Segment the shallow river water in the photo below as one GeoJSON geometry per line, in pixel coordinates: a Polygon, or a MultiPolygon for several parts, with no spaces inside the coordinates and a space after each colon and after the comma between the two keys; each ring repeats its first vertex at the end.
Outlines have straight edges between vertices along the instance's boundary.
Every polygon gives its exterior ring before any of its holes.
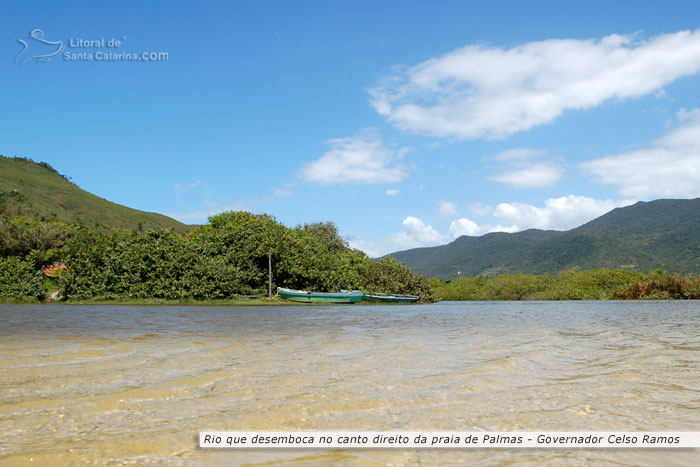
{"type": "Polygon", "coordinates": [[[335,450],[218,450],[198,448],[198,431],[383,431],[700,431],[700,302],[600,302],[451,302],[412,306],[279,306],[231,307],[47,306],[0,305],[0,464],[5,465],[310,465],[697,465],[700,450],[623,449],[335,450]]]}

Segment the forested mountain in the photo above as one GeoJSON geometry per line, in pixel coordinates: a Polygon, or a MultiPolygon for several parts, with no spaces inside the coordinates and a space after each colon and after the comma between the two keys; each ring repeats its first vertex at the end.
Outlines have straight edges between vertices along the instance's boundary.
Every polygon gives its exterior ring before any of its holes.
{"type": "Polygon", "coordinates": [[[508,273],[553,274],[569,269],[617,268],[640,271],[660,269],[676,273],[700,273],[700,198],[688,200],[658,200],[650,202],[639,202],[631,206],[615,209],[598,218],[579,227],[566,231],[545,231],[533,229],[515,233],[492,233],[477,237],[462,236],[447,245],[396,252],[389,255],[406,265],[418,274],[447,280],[456,278],[460,269],[465,276],[495,276],[508,273]]]}

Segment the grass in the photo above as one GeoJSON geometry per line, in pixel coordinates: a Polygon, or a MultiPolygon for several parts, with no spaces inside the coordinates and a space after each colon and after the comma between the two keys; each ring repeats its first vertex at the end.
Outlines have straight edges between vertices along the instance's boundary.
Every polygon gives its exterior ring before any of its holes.
{"type": "Polygon", "coordinates": [[[188,230],[190,227],[164,215],[132,209],[106,200],[83,190],[53,169],[48,164],[35,162],[21,158],[11,158],[0,156],[0,214],[4,213],[12,217],[19,216],[38,219],[53,220],[69,223],[79,223],[88,227],[93,227],[97,224],[112,228],[117,228],[130,230],[171,229],[178,231],[188,230]]]}

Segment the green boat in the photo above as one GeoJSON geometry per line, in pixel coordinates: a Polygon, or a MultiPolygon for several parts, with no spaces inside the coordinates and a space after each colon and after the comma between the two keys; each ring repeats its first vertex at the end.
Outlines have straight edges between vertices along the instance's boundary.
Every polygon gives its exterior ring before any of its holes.
{"type": "Polygon", "coordinates": [[[312,292],[303,291],[278,287],[278,294],[284,299],[299,302],[312,302],[335,303],[354,303],[359,302],[364,298],[364,293],[360,291],[344,291],[332,293],[312,292]]]}
{"type": "Polygon", "coordinates": [[[413,295],[389,294],[378,293],[376,294],[370,294],[365,296],[366,299],[386,302],[405,303],[409,303],[418,301],[421,297],[413,295]]]}

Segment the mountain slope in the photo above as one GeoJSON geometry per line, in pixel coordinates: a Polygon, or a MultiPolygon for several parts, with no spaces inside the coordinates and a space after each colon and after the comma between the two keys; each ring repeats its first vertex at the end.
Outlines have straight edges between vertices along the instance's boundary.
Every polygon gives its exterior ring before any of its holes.
{"type": "Polygon", "coordinates": [[[616,238],[623,238],[628,244],[642,252],[656,257],[663,261],[667,267],[683,272],[695,272],[700,270],[700,198],[686,200],[663,199],[650,202],[639,202],[634,205],[623,208],[618,208],[573,230],[592,232],[601,232],[616,238]]]}
{"type": "Polygon", "coordinates": [[[38,163],[22,158],[8,158],[0,155],[0,214],[33,218],[55,219],[64,222],[77,222],[91,227],[97,224],[112,228],[135,230],[140,228],[144,230],[166,228],[178,230],[187,230],[188,226],[164,215],[132,209],[106,200],[83,190],[71,182],[46,163],[38,163]]]}
{"type": "Polygon", "coordinates": [[[672,272],[700,274],[700,199],[687,200],[659,200],[616,209],[580,227],[565,232],[532,230],[515,233],[493,233],[478,237],[462,236],[447,245],[396,252],[389,255],[409,266],[415,273],[445,279],[454,279],[460,269],[467,276],[485,275],[492,276],[509,273],[553,274],[576,267],[583,269],[602,268],[620,268],[644,271],[660,268],[672,272]]]}

